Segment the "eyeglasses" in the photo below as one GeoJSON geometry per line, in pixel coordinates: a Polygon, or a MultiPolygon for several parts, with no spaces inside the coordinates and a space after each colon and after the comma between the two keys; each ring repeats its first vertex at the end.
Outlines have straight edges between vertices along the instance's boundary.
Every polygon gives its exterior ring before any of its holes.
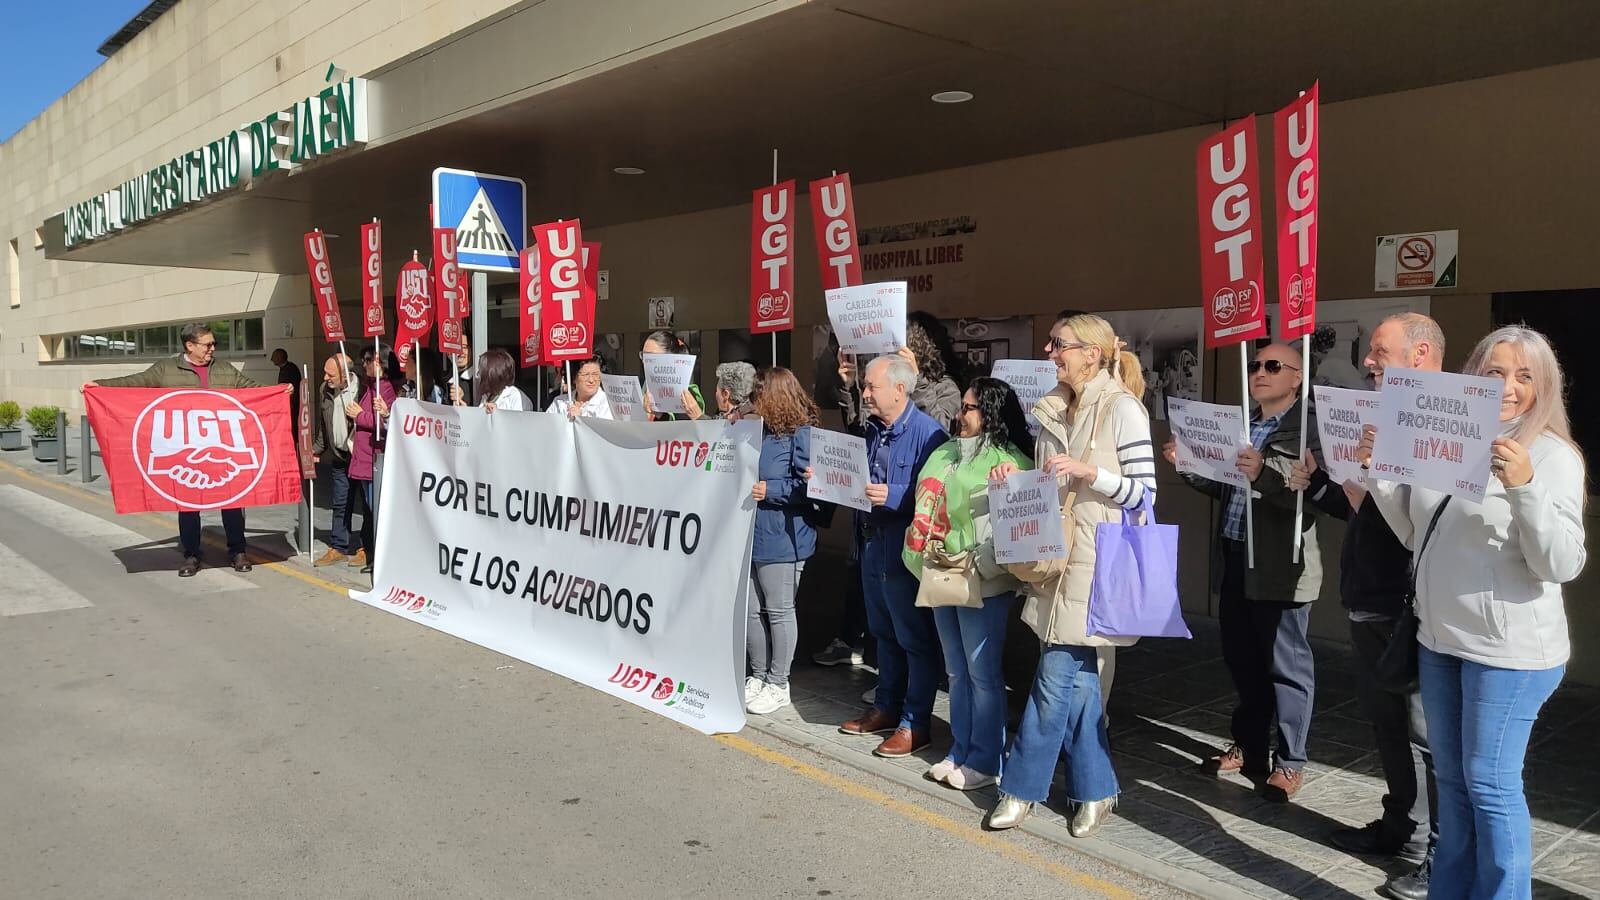
{"type": "Polygon", "coordinates": [[[980,406],[973,404],[962,402],[961,406],[962,412],[981,412],[980,406]]]}
{"type": "Polygon", "coordinates": [[[216,345],[216,340],[211,340],[213,341],[205,342],[198,341],[190,342],[203,349],[213,349],[216,345]]]}
{"type": "Polygon", "coordinates": [[[1264,368],[1271,375],[1279,374],[1286,368],[1297,372],[1301,368],[1276,360],[1254,360],[1247,365],[1247,373],[1254,374],[1264,368]]]}
{"type": "Polygon", "coordinates": [[[1052,337],[1048,345],[1056,352],[1063,352],[1070,349],[1081,349],[1086,348],[1091,345],[1086,343],[1077,341],[1068,341],[1058,337],[1052,337]]]}

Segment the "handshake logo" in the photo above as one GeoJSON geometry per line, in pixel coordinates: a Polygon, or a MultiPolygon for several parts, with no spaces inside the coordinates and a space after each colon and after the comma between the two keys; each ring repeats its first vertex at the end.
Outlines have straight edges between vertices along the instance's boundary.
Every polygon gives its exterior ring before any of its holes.
{"type": "Polygon", "coordinates": [[[228,394],[206,391],[180,391],[163,396],[140,413],[134,428],[134,453],[142,477],[153,490],[179,506],[192,509],[211,509],[224,507],[248,493],[262,476],[268,444],[264,429],[256,415],[228,394]]]}

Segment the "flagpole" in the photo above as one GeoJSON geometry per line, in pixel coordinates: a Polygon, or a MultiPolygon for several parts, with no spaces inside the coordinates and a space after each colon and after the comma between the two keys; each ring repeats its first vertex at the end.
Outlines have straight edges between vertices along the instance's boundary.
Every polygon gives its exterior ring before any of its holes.
{"type": "MultiPolygon", "coordinates": [[[[1238,343],[1240,359],[1240,372],[1242,392],[1241,399],[1241,407],[1243,411],[1243,439],[1246,446],[1254,447],[1250,434],[1250,411],[1248,373],[1248,354],[1245,340],[1238,343]]],[[[1253,499],[1253,488],[1247,478],[1247,484],[1243,489],[1245,498],[1247,559],[1247,568],[1254,568],[1253,499]]]]}
{"type": "MultiPolygon", "coordinates": [[[[777,331],[770,332],[771,340],[772,366],[775,368],[779,365],[777,331]]],[[[773,148],[772,173],[772,185],[776,186],[778,182],[778,158],[779,152],[777,148],[773,148]]],[[[793,305],[791,302],[791,318],[793,315],[793,305]]]]}
{"type": "MultiPolygon", "coordinates": [[[[1300,442],[1299,459],[1303,465],[1308,451],[1308,407],[1310,364],[1310,333],[1302,334],[1302,360],[1300,402],[1300,442]]],[[[1293,561],[1298,563],[1301,558],[1303,539],[1304,491],[1298,491],[1296,497],[1293,546],[1293,561]]]]}
{"type": "MultiPolygon", "coordinates": [[[[314,496],[315,474],[313,469],[313,477],[307,481],[306,538],[303,548],[309,560],[313,555],[314,533],[314,496]]],[[[309,384],[309,369],[307,364],[302,364],[302,384],[309,384]]],[[[311,398],[302,396],[301,403],[310,402],[311,398]]]]}

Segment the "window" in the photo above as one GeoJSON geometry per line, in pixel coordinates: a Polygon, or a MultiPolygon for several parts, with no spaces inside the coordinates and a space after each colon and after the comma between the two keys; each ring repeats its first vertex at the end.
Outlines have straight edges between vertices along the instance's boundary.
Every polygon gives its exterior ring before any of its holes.
{"type": "MultiPolygon", "coordinates": [[[[186,323],[168,323],[125,329],[109,329],[97,331],[49,336],[50,358],[57,361],[144,360],[172,356],[183,351],[181,332],[186,323]]],[[[217,342],[218,356],[235,356],[264,352],[264,331],[261,316],[214,320],[209,323],[217,342]]]]}

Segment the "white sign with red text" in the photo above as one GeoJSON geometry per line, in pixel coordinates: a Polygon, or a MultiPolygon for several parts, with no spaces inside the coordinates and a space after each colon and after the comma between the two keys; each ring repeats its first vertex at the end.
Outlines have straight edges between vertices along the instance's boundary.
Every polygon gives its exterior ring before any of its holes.
{"type": "Polygon", "coordinates": [[[905,345],[906,325],[907,286],[904,281],[835,288],[825,292],[828,315],[842,352],[847,354],[872,355],[892,353],[905,345]]]}
{"type": "Polygon", "coordinates": [[[1376,416],[1377,431],[1370,464],[1370,476],[1439,491],[1479,503],[1484,498],[1490,473],[1491,447],[1500,430],[1499,414],[1504,384],[1500,379],[1443,372],[1386,368],[1380,393],[1382,405],[1376,416]]]}
{"type": "Polygon", "coordinates": [[[863,511],[870,511],[871,505],[866,496],[869,474],[865,441],[862,437],[813,427],[811,431],[811,465],[813,474],[807,484],[807,498],[829,502],[863,511]]]}
{"type": "Polygon", "coordinates": [[[648,416],[644,408],[641,386],[638,376],[627,375],[601,374],[601,379],[614,419],[620,421],[648,421],[648,416]]]}
{"type": "Polygon", "coordinates": [[[1037,402],[1059,385],[1058,368],[1055,363],[1045,360],[1001,359],[993,363],[991,375],[1009,385],[1016,394],[1031,429],[1036,433],[1040,426],[1032,411],[1037,402]]]}
{"type": "Polygon", "coordinates": [[[1315,400],[1315,415],[1321,441],[1322,454],[1321,461],[1332,481],[1337,484],[1363,482],[1364,473],[1356,455],[1364,424],[1376,424],[1382,396],[1376,391],[1354,390],[1317,385],[1312,387],[1315,400]]]}
{"type": "Polygon", "coordinates": [[[1062,513],[1057,481],[1054,476],[1038,469],[1013,473],[1001,484],[991,483],[987,489],[996,563],[1001,565],[1067,558],[1067,549],[1061,519],[1062,513]]]}
{"type": "Polygon", "coordinates": [[[1177,449],[1175,465],[1178,472],[1197,476],[1241,488],[1248,488],[1249,482],[1245,475],[1237,469],[1237,459],[1244,431],[1243,411],[1236,405],[1223,405],[1171,397],[1167,400],[1170,427],[1177,449]]]}
{"type": "Polygon", "coordinates": [[[658,413],[683,414],[687,412],[682,401],[682,395],[691,386],[697,356],[685,354],[646,354],[641,355],[644,372],[644,380],[654,411],[658,413]]]}

